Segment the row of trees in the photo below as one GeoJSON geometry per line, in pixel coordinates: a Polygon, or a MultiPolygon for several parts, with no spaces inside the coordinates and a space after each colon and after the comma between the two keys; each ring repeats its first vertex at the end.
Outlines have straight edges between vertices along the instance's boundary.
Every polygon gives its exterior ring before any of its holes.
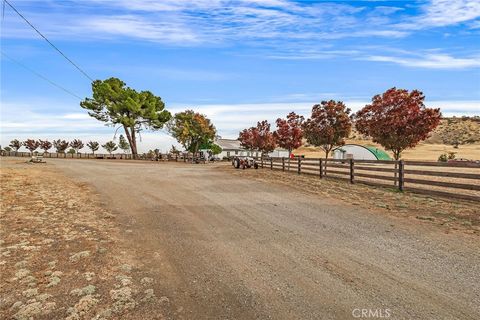
{"type": "Polygon", "coordinates": [[[69,142],[65,140],[58,139],[51,142],[47,140],[42,140],[28,139],[24,141],[20,141],[16,139],[11,141],[8,147],[5,147],[5,151],[14,151],[16,152],[23,146],[32,153],[39,149],[47,152],[53,147],[57,153],[65,153],[70,146],[69,153],[77,153],[86,146],[91,150],[94,155],[97,150],[98,152],[100,145],[110,154],[120,148],[126,153],[130,150],[130,146],[126,139],[120,134],[118,146],[114,141],[109,141],[102,145],[95,141],[89,141],[86,145],[79,139],[74,139],[73,141],[69,142]]]}
{"type": "Polygon", "coordinates": [[[89,115],[113,127],[123,128],[134,159],[138,154],[136,138],[142,130],[159,130],[166,127],[169,133],[188,151],[195,153],[201,148],[208,147],[219,149],[213,142],[216,135],[216,130],[212,123],[205,115],[189,110],[172,115],[165,109],[165,105],[161,98],[148,91],[137,91],[127,86],[124,82],[117,78],[111,78],[104,80],[97,80],[92,83],[92,98],[87,98],[80,103],[81,107],[87,110],[89,115]]]}
{"type": "Polygon", "coordinates": [[[304,138],[309,144],[319,147],[324,150],[326,159],[334,148],[345,144],[345,139],[349,137],[353,126],[361,133],[370,137],[386,149],[391,151],[396,160],[400,159],[403,150],[414,147],[421,141],[427,138],[430,132],[437,127],[440,122],[441,116],[440,109],[425,108],[423,93],[417,90],[398,89],[394,87],[379,95],[374,96],[371,103],[367,105],[355,114],[351,114],[351,110],[342,102],[333,100],[325,101],[313,106],[310,118],[305,120],[304,117],[293,112],[287,115],[286,119],[276,119],[277,131],[270,131],[270,124],[265,120],[257,123],[256,127],[245,129],[239,133],[239,139],[243,147],[263,153],[273,151],[277,145],[291,152],[302,145],[304,138]]]}

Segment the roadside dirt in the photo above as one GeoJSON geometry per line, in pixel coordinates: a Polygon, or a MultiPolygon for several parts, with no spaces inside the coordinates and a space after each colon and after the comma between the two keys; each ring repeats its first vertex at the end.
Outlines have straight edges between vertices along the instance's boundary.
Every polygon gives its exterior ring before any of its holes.
{"type": "Polygon", "coordinates": [[[384,215],[406,218],[416,224],[427,224],[435,226],[445,233],[460,232],[480,237],[480,205],[472,201],[467,201],[453,198],[433,197],[408,192],[402,193],[392,188],[373,187],[358,183],[353,185],[348,182],[331,178],[320,179],[314,175],[303,174],[299,175],[295,172],[284,172],[280,170],[261,169],[257,170],[233,170],[228,166],[221,166],[222,170],[238,177],[280,185],[288,186],[298,191],[313,194],[335,200],[384,215]]]}
{"type": "Polygon", "coordinates": [[[119,230],[113,215],[99,203],[99,198],[87,184],[73,182],[57,172],[51,165],[27,164],[23,161],[2,161],[0,173],[1,180],[0,279],[0,319],[105,319],[109,318],[144,319],[143,314],[153,319],[162,317],[161,296],[157,297],[152,287],[154,279],[137,268],[127,255],[124,246],[118,235],[119,230]]]}
{"type": "Polygon", "coordinates": [[[388,308],[391,319],[480,319],[480,246],[477,235],[458,232],[445,233],[444,226],[436,226],[427,220],[405,219],[397,207],[372,209],[299,190],[289,183],[279,184],[255,175],[260,173],[235,171],[231,167],[167,163],[51,159],[44,167],[2,162],[2,194],[2,220],[2,273],[2,310],[7,316],[17,313],[18,309],[10,309],[17,300],[31,304],[22,294],[34,280],[19,286],[15,277],[17,261],[28,260],[23,266],[40,279],[53,259],[58,260],[54,269],[63,272],[59,283],[52,288],[37,280],[38,292],[51,294],[55,309],[49,313],[41,311],[45,319],[65,318],[69,307],[79,302],[79,298],[69,293],[76,288],[85,288],[89,283],[80,276],[89,271],[104,275],[95,283],[98,303],[90,309],[92,318],[103,309],[111,309],[115,302],[110,291],[123,288],[121,275],[130,276],[135,308],[103,316],[112,319],[155,319],[161,315],[168,319],[354,319],[355,309],[367,309],[385,314],[388,308]],[[80,258],[81,263],[69,261],[72,255],[89,250],[92,256],[80,258]],[[150,302],[142,302],[146,289],[152,289],[157,298],[150,302]],[[72,210],[56,197],[78,199],[72,210]],[[78,230],[77,238],[69,240],[64,237],[71,230],[78,230]],[[52,247],[39,246],[45,239],[53,239],[52,247]],[[39,251],[28,251],[20,246],[37,246],[39,251]],[[45,198],[37,197],[39,189],[49,193],[45,198]],[[146,287],[141,283],[145,276],[152,279],[146,287]],[[130,271],[118,270],[123,265],[131,266],[130,271]],[[105,253],[98,252],[98,245],[107,248],[105,253]],[[25,175],[22,183],[14,178],[25,175]],[[75,228],[77,224],[90,232],[75,228]],[[19,244],[19,248],[7,248],[19,244]]]}

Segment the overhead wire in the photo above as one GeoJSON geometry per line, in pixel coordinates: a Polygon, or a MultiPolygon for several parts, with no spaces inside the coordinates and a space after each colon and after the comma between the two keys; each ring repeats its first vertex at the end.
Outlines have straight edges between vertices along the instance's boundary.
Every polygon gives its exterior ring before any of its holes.
{"type": "Polygon", "coordinates": [[[7,0],[3,0],[3,4],[5,7],[5,3],[19,15],[29,26],[33,29],[53,48],[71,64],[81,73],[92,82],[94,81],[92,77],[91,77],[81,68],[64,53],[56,46],[44,35],[23,15],[7,0]]]}
{"type": "Polygon", "coordinates": [[[35,75],[40,78],[46,81],[52,85],[72,96],[80,100],[83,100],[83,98],[62,86],[53,81],[36,71],[27,66],[21,62],[13,58],[8,55],[2,50],[1,53],[2,55],[16,64],[22,67],[35,75]]]}

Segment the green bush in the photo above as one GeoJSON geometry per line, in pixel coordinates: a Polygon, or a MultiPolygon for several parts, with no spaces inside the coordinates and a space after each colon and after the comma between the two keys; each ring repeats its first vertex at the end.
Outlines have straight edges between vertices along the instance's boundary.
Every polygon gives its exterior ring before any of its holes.
{"type": "Polygon", "coordinates": [[[443,162],[447,162],[448,160],[452,160],[456,158],[456,152],[447,152],[449,153],[445,153],[441,154],[438,158],[438,161],[443,162]]]}

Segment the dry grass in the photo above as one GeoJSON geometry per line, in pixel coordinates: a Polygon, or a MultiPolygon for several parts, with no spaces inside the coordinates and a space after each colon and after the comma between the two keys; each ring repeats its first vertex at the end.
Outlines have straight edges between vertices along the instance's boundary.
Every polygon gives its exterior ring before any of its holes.
{"type": "Polygon", "coordinates": [[[146,314],[161,319],[160,303],[151,287],[154,281],[131,261],[128,252],[118,238],[119,231],[114,215],[100,205],[98,198],[87,186],[70,181],[44,164],[26,164],[18,160],[1,160],[1,203],[0,264],[1,283],[0,288],[0,318],[5,319],[143,319],[146,314]]]}
{"type": "MultiPolygon", "coordinates": [[[[434,144],[422,143],[414,148],[405,150],[402,154],[402,159],[407,160],[414,160],[437,161],[439,156],[444,153],[452,152],[456,152],[456,158],[462,158],[474,160],[480,160],[480,144],[475,144],[463,145],[456,149],[451,146],[440,144],[434,144]]],[[[304,155],[309,158],[325,158],[325,153],[321,149],[312,147],[302,147],[294,151],[294,154],[299,155],[304,155]]],[[[371,141],[359,140],[347,140],[347,143],[352,143],[364,145],[374,145],[379,148],[383,149],[380,145],[372,143],[371,141]]],[[[391,157],[393,154],[389,153],[391,157]]]]}
{"type": "Polygon", "coordinates": [[[480,209],[477,203],[459,200],[428,197],[409,193],[401,193],[393,189],[374,187],[358,184],[351,185],[347,182],[333,179],[321,179],[317,176],[303,174],[299,175],[293,172],[284,172],[277,170],[264,169],[254,170],[234,170],[226,166],[224,170],[229,170],[232,174],[246,176],[251,179],[286,185],[303,191],[321,196],[340,200],[345,203],[368,209],[374,212],[410,219],[416,223],[428,223],[436,226],[447,232],[460,231],[469,234],[480,235],[480,209]]]}

